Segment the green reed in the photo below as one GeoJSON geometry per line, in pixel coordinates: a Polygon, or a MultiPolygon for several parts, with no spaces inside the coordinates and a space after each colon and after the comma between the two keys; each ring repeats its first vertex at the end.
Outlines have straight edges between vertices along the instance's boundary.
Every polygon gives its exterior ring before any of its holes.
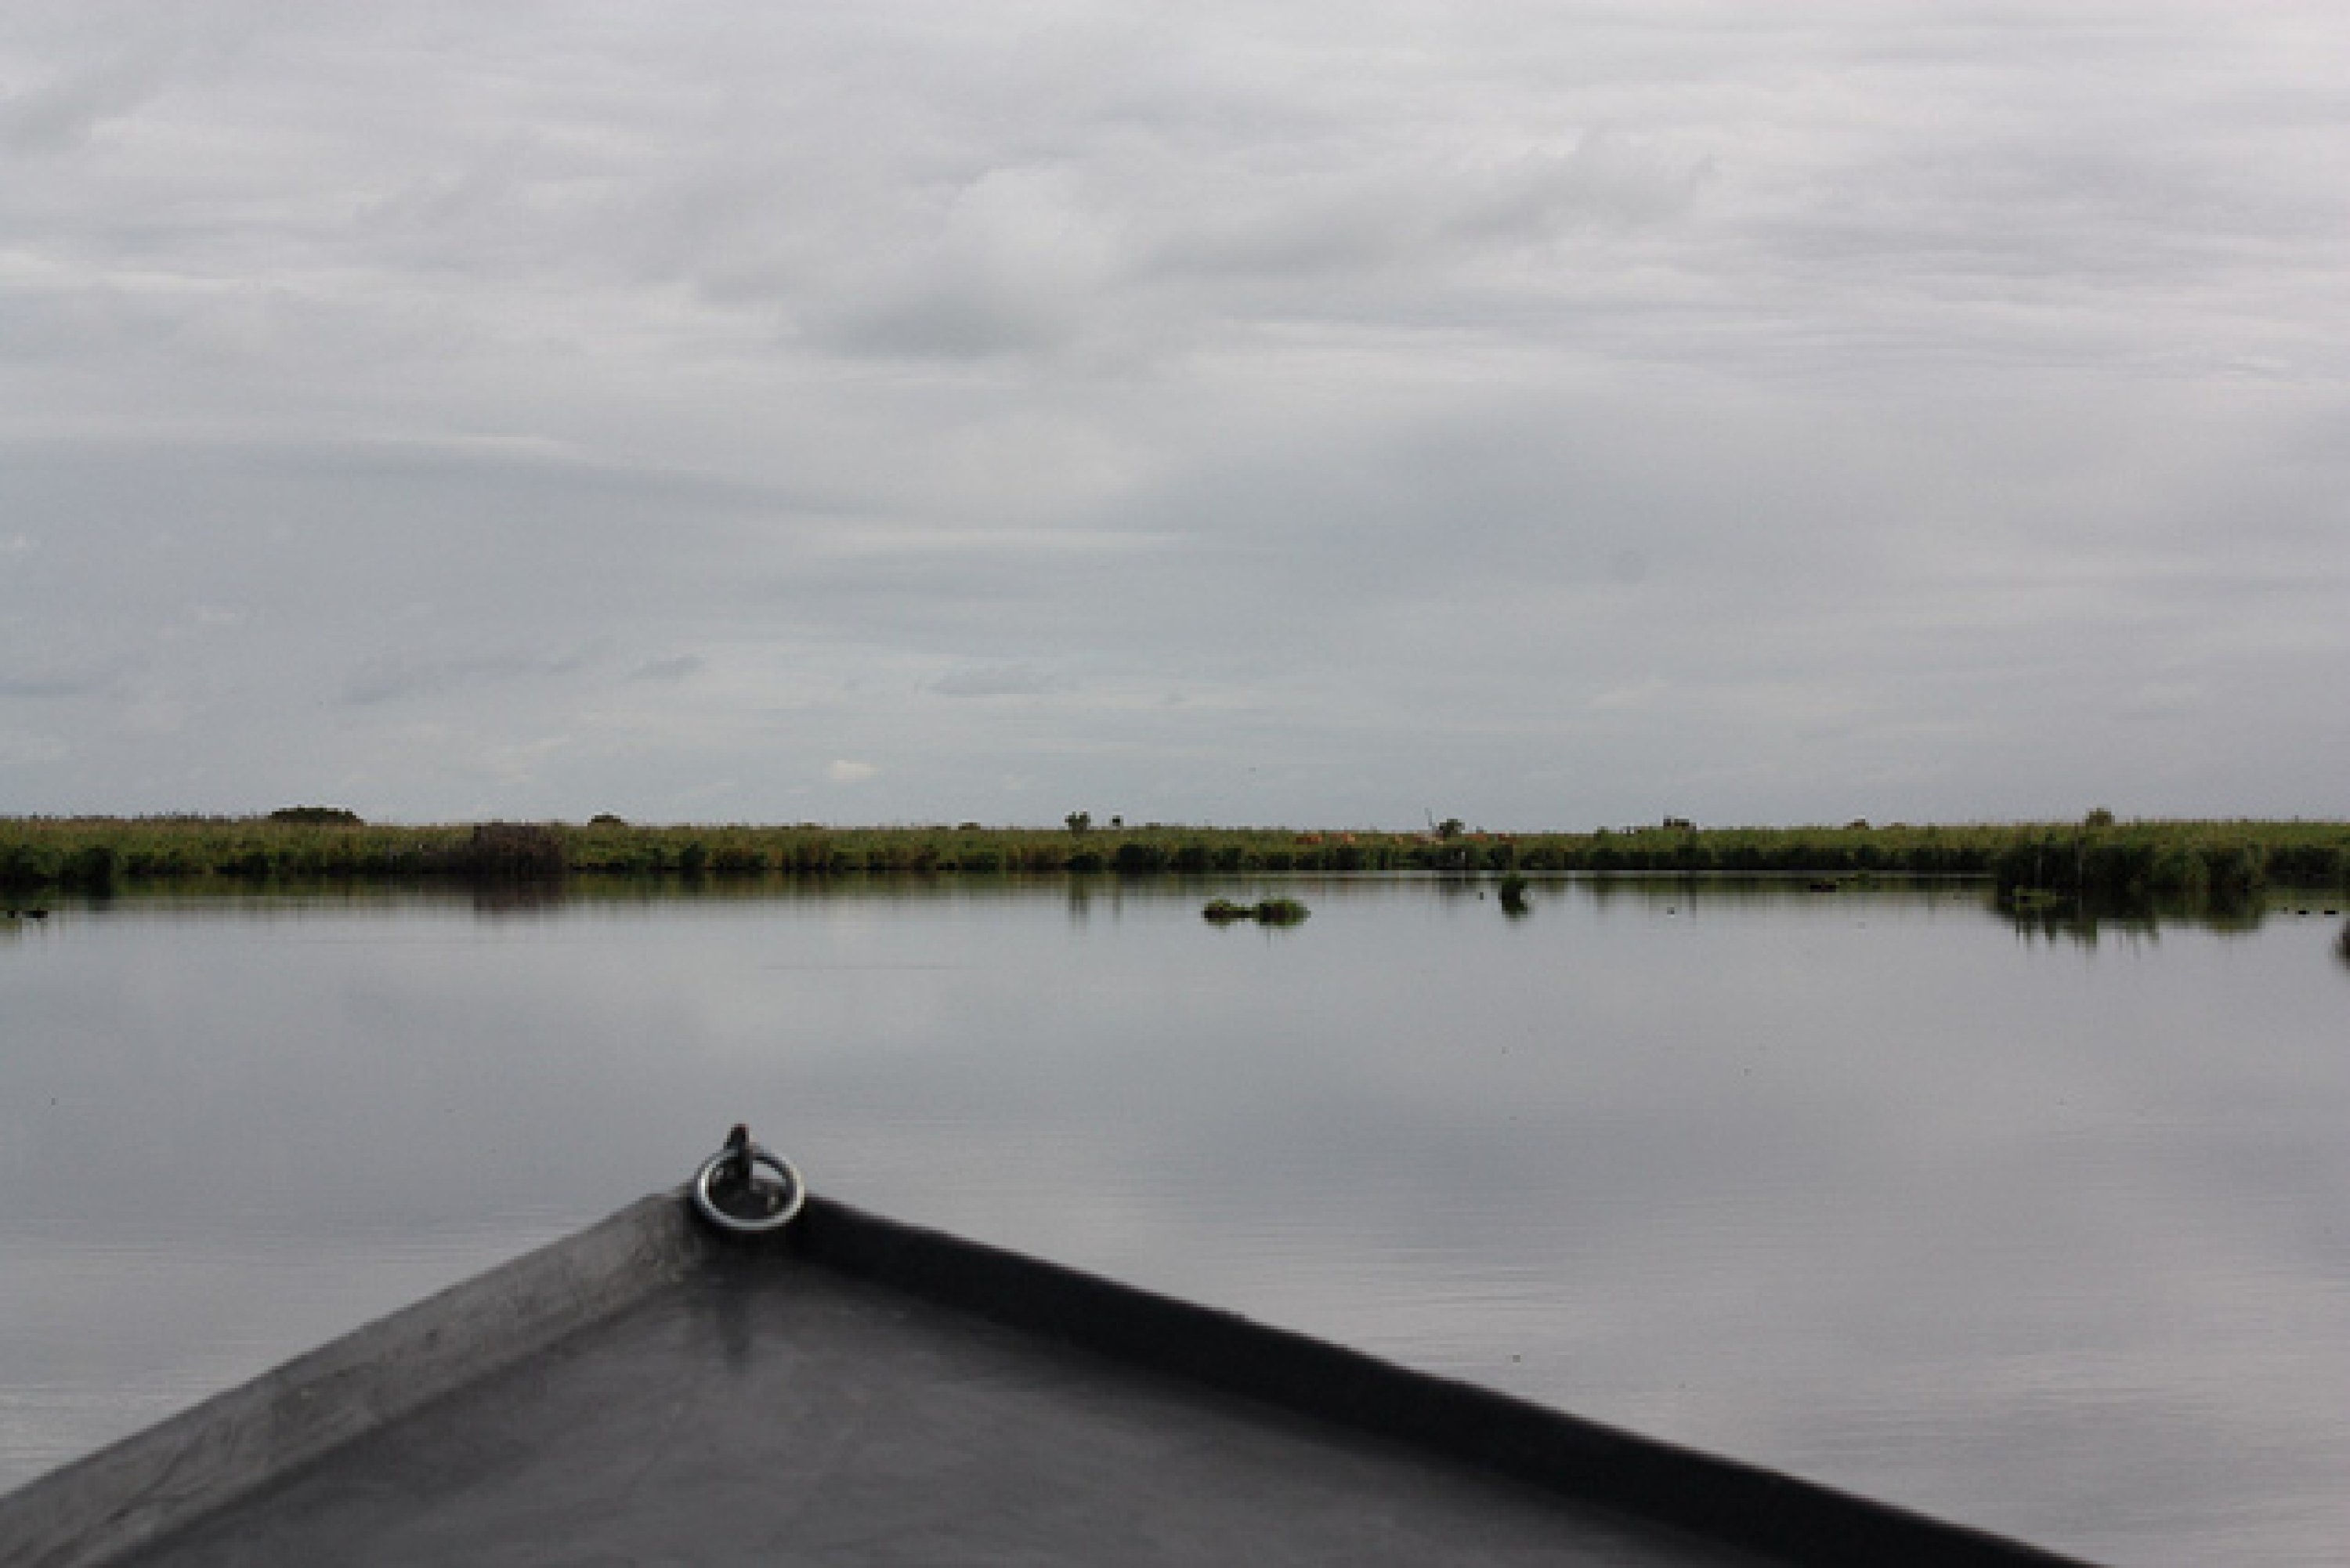
{"type": "Polygon", "coordinates": [[[132,883],[220,878],[243,880],[681,877],[706,879],[858,875],[1093,875],[1135,877],[1401,871],[1520,875],[1543,871],[1964,876],[1991,878],[2002,897],[2249,896],[2270,885],[2338,888],[2350,881],[2350,824],[2334,822],[2115,821],[2101,812],[2077,823],[1703,827],[1679,825],[1541,833],[1403,832],[1111,824],[1053,828],[961,825],[851,827],[816,824],[635,826],[609,816],[585,823],[406,826],[360,823],[330,807],[299,807],[279,816],[0,817],[0,887],[104,889],[132,883]]]}

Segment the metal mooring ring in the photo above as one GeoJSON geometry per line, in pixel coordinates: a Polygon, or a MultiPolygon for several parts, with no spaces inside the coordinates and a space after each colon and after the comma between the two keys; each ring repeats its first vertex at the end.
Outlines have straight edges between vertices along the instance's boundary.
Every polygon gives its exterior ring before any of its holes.
{"type": "Polygon", "coordinates": [[[722,1230],[739,1234],[759,1234],[780,1230],[796,1217],[806,1199],[806,1187],[798,1172],[785,1158],[753,1142],[745,1151],[754,1168],[754,1180],[736,1190],[746,1198],[755,1195],[758,1203],[741,1202],[742,1213],[721,1202],[712,1189],[719,1173],[743,1158],[734,1147],[723,1148],[703,1162],[691,1183],[695,1208],[705,1220],[722,1230]],[[755,1171],[764,1165],[779,1178],[779,1184],[757,1180],[755,1171]]]}

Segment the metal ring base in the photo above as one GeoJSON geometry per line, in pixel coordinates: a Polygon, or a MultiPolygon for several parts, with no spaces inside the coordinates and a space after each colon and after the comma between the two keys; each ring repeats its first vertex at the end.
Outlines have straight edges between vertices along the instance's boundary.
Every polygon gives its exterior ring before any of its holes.
{"type": "Polygon", "coordinates": [[[796,1169],[783,1158],[754,1143],[748,1153],[754,1167],[766,1166],[781,1179],[782,1201],[765,1215],[747,1217],[731,1213],[712,1197],[712,1187],[718,1171],[736,1158],[730,1150],[722,1150],[709,1158],[700,1168],[691,1185],[694,1206],[702,1218],[719,1229],[736,1234],[755,1235],[781,1230],[798,1214],[806,1199],[806,1188],[796,1169]]]}

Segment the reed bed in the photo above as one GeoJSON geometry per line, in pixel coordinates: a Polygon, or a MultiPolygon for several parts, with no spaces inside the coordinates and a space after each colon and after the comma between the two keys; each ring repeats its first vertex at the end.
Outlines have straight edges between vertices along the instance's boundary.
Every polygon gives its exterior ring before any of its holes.
{"type": "Polygon", "coordinates": [[[229,877],[252,882],[345,878],[539,881],[566,877],[920,875],[1212,875],[1355,871],[1775,873],[1835,877],[1870,874],[1987,877],[2005,898],[2033,900],[2188,895],[2241,898],[2273,884],[2320,888],[2350,886],[2350,822],[2089,821],[2069,824],[1701,828],[1680,825],[1535,834],[1411,833],[1180,826],[1097,827],[637,826],[620,822],[411,826],[368,824],[325,808],[293,808],[272,816],[0,817],[0,887],[104,889],[127,884],[229,877]]]}

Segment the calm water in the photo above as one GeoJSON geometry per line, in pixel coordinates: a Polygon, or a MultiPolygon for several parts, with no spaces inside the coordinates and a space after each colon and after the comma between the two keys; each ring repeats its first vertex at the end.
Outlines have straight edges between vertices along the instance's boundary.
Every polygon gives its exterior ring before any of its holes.
{"type": "Polygon", "coordinates": [[[739,1117],[835,1196],[1218,1303],[1593,1415],[2121,1563],[2341,1563],[2350,1520],[2350,972],[2330,946],[2341,921],[2274,911],[2249,929],[2105,926],[2095,937],[2017,929],[1970,888],[1808,893],[1798,884],[1555,881],[1514,920],[1475,885],[1422,879],[1291,880],[1315,916],[1295,931],[1207,927],[1200,902],[1262,884],[844,889],[798,896],[603,898],[506,911],[423,895],[118,901],[0,929],[0,1487],[14,1483],[417,1296],[682,1179],[739,1117]]]}

